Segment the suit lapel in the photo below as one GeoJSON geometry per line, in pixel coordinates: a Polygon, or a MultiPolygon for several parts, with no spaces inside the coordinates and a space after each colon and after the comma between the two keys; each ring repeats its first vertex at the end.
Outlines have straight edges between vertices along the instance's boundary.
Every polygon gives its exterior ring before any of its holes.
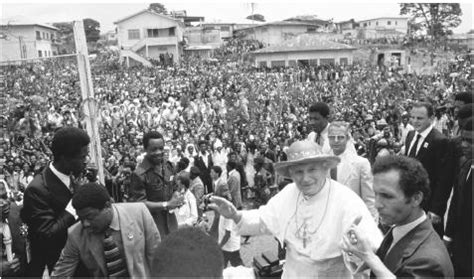
{"type": "Polygon", "coordinates": [[[425,155],[431,143],[432,143],[435,131],[433,130],[436,128],[432,128],[432,129],[422,143],[422,144],[417,154],[416,158],[421,161],[421,160],[425,155]]]}
{"type": "Polygon", "coordinates": [[[47,167],[44,172],[45,186],[52,193],[51,197],[57,201],[64,209],[72,197],[72,194],[66,185],[51,171],[49,167],[47,167]]]}
{"type": "Polygon", "coordinates": [[[387,268],[394,273],[401,267],[403,260],[411,256],[425,240],[434,231],[429,229],[431,225],[428,218],[413,229],[401,239],[392,247],[383,261],[387,268]]]}
{"type": "Polygon", "coordinates": [[[85,247],[90,253],[99,267],[99,268],[104,276],[108,274],[106,269],[103,248],[102,235],[89,233],[83,228],[83,232],[86,236],[85,247]]]}
{"type": "Polygon", "coordinates": [[[410,131],[407,136],[405,143],[405,155],[408,156],[409,149],[412,143],[413,138],[415,133],[414,131],[410,131]]]}
{"type": "Polygon", "coordinates": [[[136,234],[137,230],[135,227],[136,225],[134,220],[128,217],[126,212],[121,211],[119,207],[115,207],[118,215],[120,225],[120,229],[124,250],[126,260],[128,269],[130,275],[134,274],[133,268],[134,266],[134,253],[135,249],[134,242],[135,244],[134,238],[139,237],[136,234]]]}

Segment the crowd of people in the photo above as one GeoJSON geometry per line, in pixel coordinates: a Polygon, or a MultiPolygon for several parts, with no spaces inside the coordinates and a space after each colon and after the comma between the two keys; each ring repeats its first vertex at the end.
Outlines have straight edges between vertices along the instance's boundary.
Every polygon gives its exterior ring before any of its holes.
{"type": "MultiPolygon", "coordinates": [[[[288,161],[291,145],[307,138],[319,143],[320,133],[327,133],[321,152],[337,150],[332,138],[347,137],[354,148],[350,158],[357,157],[367,176],[378,158],[398,154],[410,155],[414,148],[405,145],[413,139],[410,113],[422,98],[434,106],[434,127],[447,137],[456,138],[462,126],[456,118],[460,110],[467,111],[455,102],[472,103],[472,97],[454,99],[457,92],[473,92],[470,80],[470,62],[467,55],[459,55],[453,60],[441,65],[433,75],[410,74],[396,69],[391,71],[368,64],[310,66],[290,68],[256,68],[239,62],[237,58],[263,46],[258,42],[235,39],[215,53],[218,61],[190,58],[174,65],[124,68],[113,51],[103,50],[91,61],[92,77],[97,108],[96,115],[99,125],[106,189],[115,202],[145,202],[162,238],[182,226],[204,224],[208,201],[207,193],[218,193],[238,210],[265,204],[295,177],[275,170],[273,165],[288,161]],[[316,112],[327,122],[315,135],[319,120],[310,115],[316,112]],[[337,127],[328,132],[330,121],[340,122],[341,134],[337,135],[337,127]],[[328,105],[328,112],[320,107],[308,108],[317,102],[328,105]],[[156,152],[163,152],[163,158],[154,158],[156,152]],[[157,164],[154,160],[165,160],[165,165],[157,164]],[[154,172],[156,165],[161,165],[161,170],[154,172]],[[157,191],[151,188],[161,185],[157,191]]],[[[53,159],[60,160],[53,149],[55,131],[62,127],[85,128],[84,102],[81,98],[76,62],[69,58],[53,58],[34,63],[4,66],[7,101],[2,105],[0,145],[0,178],[7,187],[9,198],[20,204],[35,176],[41,175],[53,159]]],[[[241,264],[240,256],[234,253],[240,246],[240,239],[235,240],[236,226],[217,217],[205,230],[216,234],[224,251],[225,261],[235,265],[241,264]]],[[[358,192],[371,216],[377,221],[377,211],[373,206],[375,194],[358,192]]],[[[76,178],[96,182],[95,165],[87,159],[88,165],[76,178]]],[[[298,262],[297,251],[305,251],[298,243],[288,257],[298,262]]],[[[42,262],[51,272],[59,255],[51,257],[52,262],[42,262]]],[[[285,239],[275,227],[269,229],[280,241],[285,239]]],[[[287,276],[300,273],[296,270],[287,269],[287,276]]],[[[79,211],[90,206],[74,206],[74,197],[72,205],[79,211]]],[[[25,220],[34,230],[37,223],[25,220]]],[[[226,211],[224,217],[238,219],[226,211]]],[[[358,254],[348,243],[346,249],[358,254]]],[[[60,262],[64,263],[67,255],[63,255],[60,262]]],[[[72,223],[68,214],[66,223],[72,223]]]]}

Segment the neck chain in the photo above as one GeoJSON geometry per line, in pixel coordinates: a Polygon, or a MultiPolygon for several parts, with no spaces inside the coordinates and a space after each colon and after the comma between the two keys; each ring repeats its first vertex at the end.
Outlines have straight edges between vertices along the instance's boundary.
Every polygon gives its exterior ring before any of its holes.
{"type": "Polygon", "coordinates": [[[311,240],[311,236],[316,234],[320,228],[326,216],[331,189],[331,180],[329,180],[329,184],[328,187],[329,187],[324,211],[321,219],[319,223],[313,231],[309,230],[309,226],[306,221],[307,220],[303,220],[301,224],[299,226],[298,217],[299,199],[301,195],[301,191],[298,195],[295,215],[296,233],[296,237],[303,240],[303,247],[306,248],[307,242],[311,240]]]}

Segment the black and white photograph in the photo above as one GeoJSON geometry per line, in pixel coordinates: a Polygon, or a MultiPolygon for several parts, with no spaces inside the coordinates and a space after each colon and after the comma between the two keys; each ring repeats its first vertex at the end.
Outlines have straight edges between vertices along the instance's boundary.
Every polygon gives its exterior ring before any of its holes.
{"type": "Polygon", "coordinates": [[[367,278],[474,278],[472,250],[473,235],[472,182],[474,134],[473,113],[474,105],[473,76],[474,41],[473,6],[471,2],[401,2],[389,1],[229,0],[134,2],[127,0],[22,1],[5,0],[0,2],[0,278],[367,278]]]}

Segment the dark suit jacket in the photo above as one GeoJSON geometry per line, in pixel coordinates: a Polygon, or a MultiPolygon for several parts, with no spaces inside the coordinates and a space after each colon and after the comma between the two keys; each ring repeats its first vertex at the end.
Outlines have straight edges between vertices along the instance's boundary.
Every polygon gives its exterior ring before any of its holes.
{"type": "MultiPolygon", "coordinates": [[[[452,151],[452,144],[450,144],[447,137],[437,130],[433,128],[426,138],[418,152],[416,157],[422,164],[428,173],[430,182],[431,195],[424,209],[432,212],[443,218],[447,207],[447,202],[449,198],[453,182],[454,166],[455,166],[452,151]]],[[[409,131],[405,144],[405,151],[407,156],[412,140],[414,140],[415,131],[409,131]]]]}
{"type": "Polygon", "coordinates": [[[212,156],[210,153],[206,153],[208,154],[207,159],[207,168],[205,163],[203,160],[199,155],[194,157],[194,166],[196,166],[200,171],[200,177],[207,189],[208,193],[212,192],[213,191],[212,184],[212,180],[210,176],[210,171],[213,165],[212,156]]]}
{"type": "MultiPolygon", "coordinates": [[[[131,278],[147,278],[151,276],[150,270],[156,249],[160,241],[160,235],[152,216],[147,208],[142,202],[137,203],[121,203],[112,205],[115,209],[114,214],[118,213],[121,235],[126,262],[129,274],[131,278]]],[[[89,271],[92,277],[96,278],[101,277],[106,277],[107,273],[103,251],[103,234],[95,234],[84,228],[81,223],[76,223],[69,231],[68,240],[54,269],[51,277],[71,277],[81,259],[89,271]]]]}
{"type": "Polygon", "coordinates": [[[429,219],[426,219],[397,242],[389,251],[383,261],[387,268],[398,277],[454,277],[453,267],[447,251],[445,245],[434,230],[429,219]]]}
{"type": "MultiPolygon", "coordinates": [[[[473,239],[472,228],[472,200],[473,196],[472,187],[472,170],[468,180],[466,180],[470,167],[471,169],[472,160],[466,160],[460,169],[454,187],[454,191],[449,211],[445,234],[453,239],[452,247],[453,257],[453,263],[457,272],[459,272],[458,268],[467,272],[471,271],[469,276],[473,276],[472,273],[473,260],[472,253],[472,243],[473,239]]],[[[456,274],[457,276],[462,274],[456,274]]]]}
{"type": "Polygon", "coordinates": [[[27,187],[24,194],[24,203],[21,212],[21,217],[28,226],[28,236],[30,241],[31,255],[31,261],[28,268],[28,274],[31,276],[39,276],[38,272],[42,273],[45,265],[49,265],[50,271],[58,259],[67,239],[67,231],[69,227],[75,223],[75,218],[69,213],[65,209],[72,197],[72,193],[69,190],[53,172],[48,166],[42,173],[37,175],[31,183],[27,187]]]}

